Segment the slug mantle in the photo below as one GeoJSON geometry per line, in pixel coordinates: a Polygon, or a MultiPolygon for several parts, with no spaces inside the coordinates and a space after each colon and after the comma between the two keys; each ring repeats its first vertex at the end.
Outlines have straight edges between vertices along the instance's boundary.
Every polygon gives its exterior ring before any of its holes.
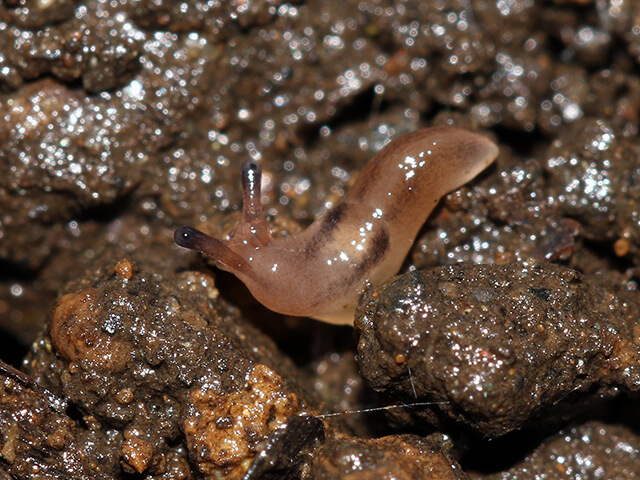
{"type": "Polygon", "coordinates": [[[406,134],[394,140],[370,160],[359,175],[356,182],[338,205],[297,235],[274,239],[264,218],[260,201],[261,168],[255,163],[245,163],[242,170],[243,196],[242,221],[231,238],[224,240],[214,238],[192,227],[182,226],[175,231],[174,239],[178,245],[204,253],[213,259],[217,267],[233,273],[246,285],[257,300],[270,309],[283,314],[310,317],[336,324],[353,324],[356,303],[367,285],[379,286],[397,273],[421,227],[442,196],[466,183],[491,164],[498,154],[498,146],[483,136],[454,127],[433,127],[406,134]]]}

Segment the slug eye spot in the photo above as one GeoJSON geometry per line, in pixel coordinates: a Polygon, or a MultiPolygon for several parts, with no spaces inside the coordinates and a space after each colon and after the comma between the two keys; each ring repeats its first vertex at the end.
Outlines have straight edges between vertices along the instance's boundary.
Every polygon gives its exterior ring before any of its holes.
{"type": "Polygon", "coordinates": [[[183,226],[176,229],[174,235],[174,239],[175,243],[182,247],[193,250],[199,250],[199,244],[202,239],[203,233],[191,227],[183,226]]]}
{"type": "Polygon", "coordinates": [[[242,165],[242,175],[244,176],[255,175],[256,173],[260,174],[261,170],[258,164],[254,162],[248,161],[242,165]]]}
{"type": "Polygon", "coordinates": [[[260,185],[262,173],[261,167],[256,162],[247,161],[242,166],[242,172],[241,174],[243,189],[245,193],[249,192],[252,198],[257,197],[259,202],[260,192],[260,185]]]}

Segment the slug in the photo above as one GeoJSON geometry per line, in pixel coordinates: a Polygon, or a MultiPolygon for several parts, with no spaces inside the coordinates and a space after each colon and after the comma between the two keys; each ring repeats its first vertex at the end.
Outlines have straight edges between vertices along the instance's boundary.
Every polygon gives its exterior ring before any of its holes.
{"type": "Polygon", "coordinates": [[[217,267],[232,273],[246,285],[256,299],[270,309],[283,314],[310,317],[335,324],[353,324],[356,304],[367,285],[379,286],[398,272],[421,227],[442,196],[466,183],[491,164],[498,154],[498,147],[485,137],[454,127],[433,127],[406,134],[394,140],[369,161],[341,202],[298,234],[281,238],[272,238],[269,227],[263,216],[261,204],[261,169],[256,163],[246,162],[242,169],[243,201],[242,221],[233,235],[227,240],[214,238],[192,227],[182,226],[175,231],[174,238],[178,245],[204,253],[213,259],[217,267]]]}

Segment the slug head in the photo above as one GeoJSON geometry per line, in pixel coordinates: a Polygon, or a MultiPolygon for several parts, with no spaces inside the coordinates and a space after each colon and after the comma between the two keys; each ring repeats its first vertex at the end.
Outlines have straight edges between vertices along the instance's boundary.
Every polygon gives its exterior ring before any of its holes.
{"type": "Polygon", "coordinates": [[[242,221],[232,237],[228,240],[223,240],[212,237],[192,227],[182,226],[177,229],[174,234],[174,240],[179,246],[204,253],[213,259],[218,267],[234,274],[243,281],[254,274],[249,259],[260,255],[261,249],[270,243],[271,237],[268,226],[263,216],[260,200],[261,194],[261,168],[254,162],[245,162],[242,167],[243,203],[242,221]]]}

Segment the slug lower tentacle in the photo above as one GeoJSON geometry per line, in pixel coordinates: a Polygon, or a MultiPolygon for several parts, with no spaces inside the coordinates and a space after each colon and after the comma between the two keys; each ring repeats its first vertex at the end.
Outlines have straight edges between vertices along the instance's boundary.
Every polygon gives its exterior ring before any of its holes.
{"type": "Polygon", "coordinates": [[[353,324],[355,307],[362,292],[369,285],[380,285],[397,273],[419,230],[442,196],[466,183],[487,167],[499,154],[496,145],[483,136],[454,127],[435,127],[421,130],[399,137],[372,158],[359,175],[356,182],[338,205],[297,235],[276,239],[272,238],[260,204],[260,166],[250,162],[243,165],[243,219],[234,235],[228,240],[215,239],[191,227],[180,227],[174,232],[177,245],[203,252],[213,258],[219,268],[232,272],[246,285],[258,301],[276,312],[298,316],[306,316],[337,324],[353,324]]]}

